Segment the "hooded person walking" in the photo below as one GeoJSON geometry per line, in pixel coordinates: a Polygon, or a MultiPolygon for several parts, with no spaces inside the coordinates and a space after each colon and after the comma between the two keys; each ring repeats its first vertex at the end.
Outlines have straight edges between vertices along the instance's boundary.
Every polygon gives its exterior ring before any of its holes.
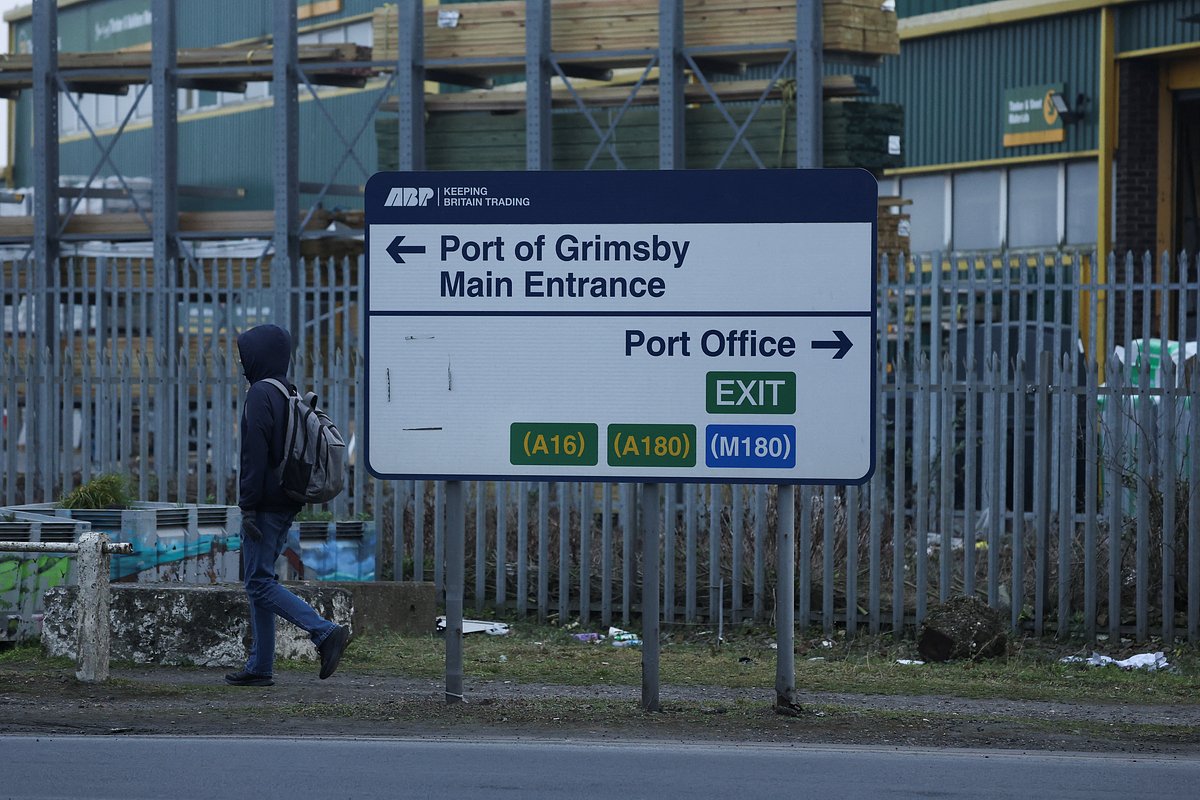
{"type": "Polygon", "coordinates": [[[318,651],[321,663],[319,677],[324,680],[334,673],[350,638],[348,628],[322,618],[310,605],[280,584],[273,569],[284,547],[291,523],[302,506],[286,494],[280,485],[279,468],[284,459],[289,404],[283,393],[266,379],[274,379],[289,387],[287,375],[292,350],[290,333],[280,326],[266,323],[239,334],[237,342],[245,376],[250,384],[245,397],[241,421],[239,505],[243,516],[242,541],[244,583],[249,602],[252,633],[251,652],[243,670],[225,675],[226,683],[239,686],[273,686],[273,672],[276,614],[308,632],[318,651]]]}

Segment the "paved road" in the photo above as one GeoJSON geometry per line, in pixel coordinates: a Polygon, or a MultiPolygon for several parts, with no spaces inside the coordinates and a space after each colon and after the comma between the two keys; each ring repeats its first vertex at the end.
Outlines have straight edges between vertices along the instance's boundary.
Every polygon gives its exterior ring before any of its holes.
{"type": "Polygon", "coordinates": [[[99,800],[269,798],[483,798],[512,797],[524,800],[572,797],[665,800],[708,798],[930,798],[1096,800],[1194,796],[1200,783],[1200,759],[985,751],[816,746],[710,745],[599,742],[315,739],[141,737],[13,737],[0,737],[1,798],[39,800],[88,798],[99,800]]]}

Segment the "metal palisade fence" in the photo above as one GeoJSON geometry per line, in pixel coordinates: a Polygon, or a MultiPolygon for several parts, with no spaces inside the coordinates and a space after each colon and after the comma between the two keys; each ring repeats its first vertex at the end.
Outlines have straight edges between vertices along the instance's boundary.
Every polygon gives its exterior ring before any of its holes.
{"type": "MultiPolygon", "coordinates": [[[[877,469],[864,486],[803,486],[797,490],[797,619],[829,630],[843,625],[849,633],[910,629],[934,603],[962,593],[977,595],[1004,613],[1013,626],[1064,637],[1200,635],[1200,463],[1191,450],[1200,426],[1196,348],[1200,284],[1188,257],[1096,260],[1091,253],[940,254],[881,262],[878,282],[877,469]]],[[[298,343],[293,380],[314,390],[353,443],[349,489],[328,508],[336,518],[373,517],[380,531],[377,576],[443,583],[444,486],[433,481],[375,482],[360,465],[357,433],[362,430],[361,259],[304,261],[289,287],[271,287],[270,269],[255,259],[190,258],[157,275],[149,261],[108,256],[62,258],[48,275],[28,261],[9,261],[0,268],[0,416],[0,501],[7,505],[51,501],[103,471],[128,474],[142,500],[236,503],[238,424],[244,385],[234,339],[240,329],[269,320],[289,325],[298,343]]],[[[605,624],[637,616],[639,603],[638,485],[482,481],[467,485],[467,606],[605,624]]],[[[765,620],[774,614],[776,487],[679,483],[663,491],[662,617],[678,622],[765,620]]]]}

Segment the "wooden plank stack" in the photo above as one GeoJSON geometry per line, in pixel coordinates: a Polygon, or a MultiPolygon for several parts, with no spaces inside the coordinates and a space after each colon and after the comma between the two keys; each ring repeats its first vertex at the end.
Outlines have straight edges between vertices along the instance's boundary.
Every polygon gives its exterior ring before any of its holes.
{"type": "MultiPolygon", "coordinates": [[[[429,6],[424,15],[425,60],[456,59],[478,59],[472,66],[478,72],[498,71],[523,61],[525,50],[525,3],[520,0],[429,6]],[[454,26],[438,27],[439,14],[458,12],[454,26]]],[[[626,50],[656,50],[658,46],[658,0],[554,0],[552,7],[552,49],[558,54],[582,54],[626,50]]],[[[730,53],[752,61],[772,60],[786,49],[738,52],[737,46],[783,44],[795,40],[796,4],[767,0],[684,0],[684,34],[686,45],[730,47],[730,53]]],[[[899,52],[895,12],[881,8],[881,0],[827,0],[824,5],[824,47],[828,51],[875,57],[899,52]]],[[[377,61],[397,58],[398,17],[395,5],[384,5],[374,11],[374,54],[377,61]]],[[[595,60],[614,66],[645,61],[645,57],[599,57],[595,60]]]]}
{"type": "MultiPolygon", "coordinates": [[[[464,111],[521,112],[526,109],[526,92],[522,90],[479,90],[437,94],[429,92],[425,98],[426,110],[431,113],[460,112],[464,111]]],[[[653,82],[641,86],[635,97],[630,98],[631,87],[627,83],[577,88],[574,94],[566,89],[553,89],[551,95],[552,108],[577,109],[575,94],[590,108],[622,106],[628,101],[632,106],[655,105],[659,102],[659,86],[653,82]]],[[[709,85],[722,102],[755,101],[768,89],[768,80],[719,81],[709,85]]],[[[869,94],[875,91],[867,78],[851,75],[826,75],[823,80],[823,97],[853,97],[869,94]]],[[[697,83],[688,83],[684,89],[686,104],[711,103],[713,98],[705,87],[697,83]]],[[[767,98],[777,100],[783,95],[783,87],[778,82],[770,88],[767,98]]],[[[395,112],[399,104],[394,97],[381,104],[381,112],[395,112]]]]}
{"type": "MultiPolygon", "coordinates": [[[[250,235],[274,231],[274,210],[224,211],[179,212],[179,228],[181,232],[206,233],[229,233],[235,235],[250,235]]],[[[94,235],[98,240],[113,235],[150,236],[150,229],[138,213],[110,213],[106,214],[75,214],[68,221],[65,234],[94,235]]],[[[33,235],[33,216],[0,217],[0,238],[27,238],[33,235]]],[[[318,210],[309,221],[306,230],[320,229],[328,225],[331,220],[329,212],[318,210]]],[[[153,220],[152,214],[147,214],[147,219],[153,220]]]]}
{"type": "MultiPolygon", "coordinates": [[[[148,83],[151,58],[149,50],[128,51],[60,52],[58,62],[60,70],[98,70],[95,74],[65,74],[63,79],[72,90],[111,92],[125,86],[148,83]]],[[[224,47],[178,50],[177,59],[179,68],[229,67],[240,66],[245,69],[221,74],[219,80],[226,83],[269,81],[273,76],[273,50],[269,44],[256,47],[224,47]]],[[[338,65],[315,68],[309,76],[312,82],[319,84],[329,81],[344,85],[349,77],[364,80],[375,72],[368,67],[356,67],[354,62],[368,62],[372,56],[371,48],[350,44],[306,44],[297,46],[297,59],[302,64],[338,65]]],[[[0,54],[0,96],[11,98],[31,87],[32,56],[27,54],[0,54]]]]}
{"type": "Polygon", "coordinates": [[[890,278],[895,279],[897,275],[897,261],[899,257],[907,258],[910,253],[910,215],[901,211],[905,207],[911,205],[912,200],[894,196],[882,196],[878,200],[877,252],[880,258],[880,264],[882,268],[882,256],[887,255],[890,278]]]}
{"type": "Polygon", "coordinates": [[[904,162],[901,146],[904,123],[902,106],[888,103],[826,101],[823,107],[824,166],[829,167],[857,167],[867,169],[878,175],[884,170],[903,166],[904,162]]]}
{"type": "Polygon", "coordinates": [[[899,51],[899,41],[897,29],[897,18],[894,11],[882,9],[880,0],[833,0],[825,2],[823,16],[824,49],[831,51],[877,55],[897,55],[899,51]]]}

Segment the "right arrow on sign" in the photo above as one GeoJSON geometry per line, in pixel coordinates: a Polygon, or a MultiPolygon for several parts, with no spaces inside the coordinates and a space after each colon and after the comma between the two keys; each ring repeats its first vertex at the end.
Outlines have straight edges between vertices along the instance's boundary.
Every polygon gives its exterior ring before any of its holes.
{"type": "Polygon", "coordinates": [[[815,340],[811,342],[812,349],[827,349],[838,350],[833,356],[834,359],[842,359],[851,348],[853,344],[843,331],[839,330],[833,330],[833,335],[837,337],[836,340],[815,340]]]}

